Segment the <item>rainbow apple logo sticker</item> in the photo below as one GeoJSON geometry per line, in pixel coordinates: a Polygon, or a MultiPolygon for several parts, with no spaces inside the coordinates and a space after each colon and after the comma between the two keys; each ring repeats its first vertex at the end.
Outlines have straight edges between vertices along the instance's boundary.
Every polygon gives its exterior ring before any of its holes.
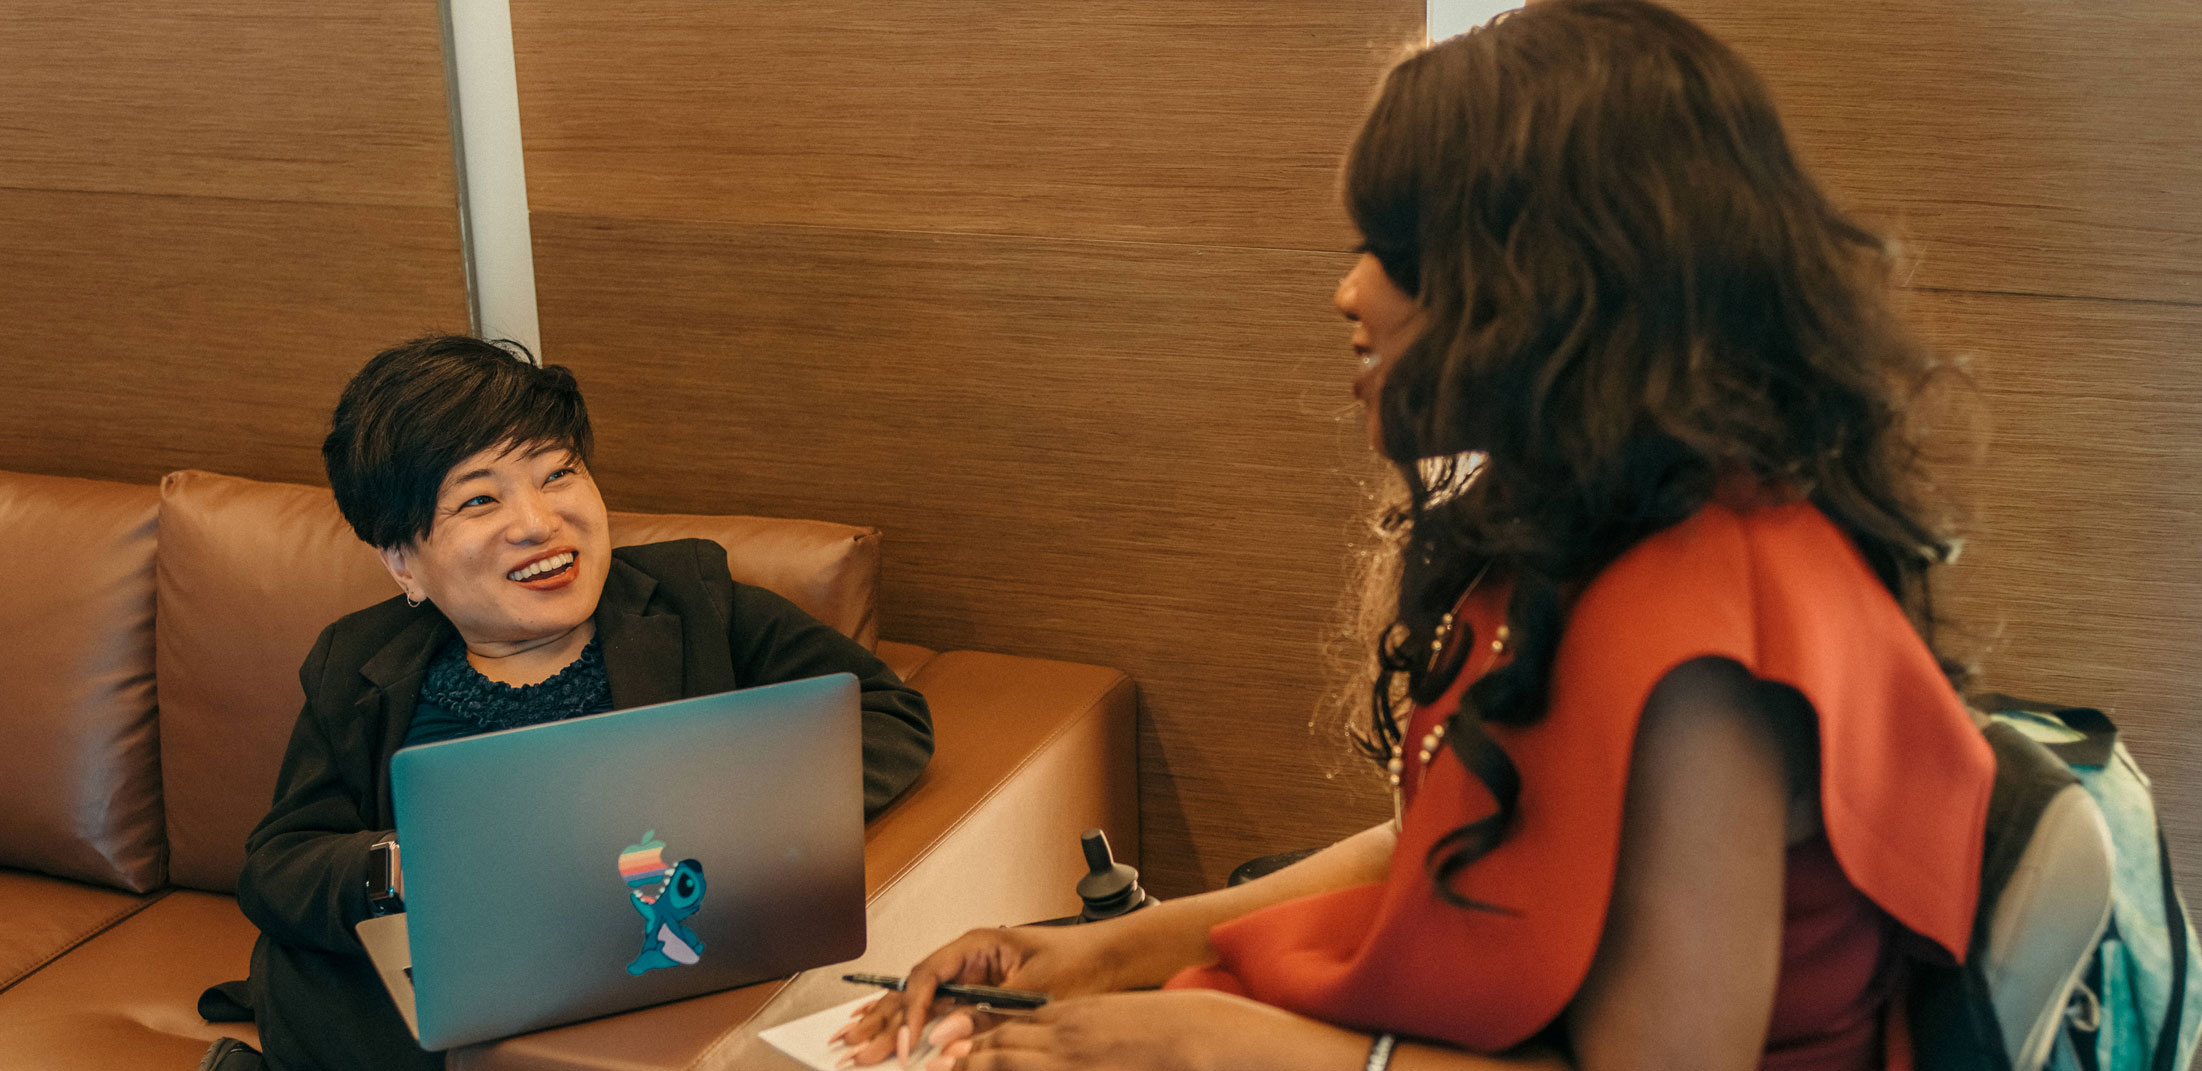
{"type": "Polygon", "coordinates": [[[668,867],[661,858],[665,846],[652,831],[646,831],[641,841],[624,849],[619,856],[619,872],[630,894],[630,901],[645,922],[645,936],[642,951],[626,968],[629,974],[638,976],[650,970],[696,964],[706,945],[683,921],[698,910],[707,886],[700,861],[690,858],[668,867]]]}

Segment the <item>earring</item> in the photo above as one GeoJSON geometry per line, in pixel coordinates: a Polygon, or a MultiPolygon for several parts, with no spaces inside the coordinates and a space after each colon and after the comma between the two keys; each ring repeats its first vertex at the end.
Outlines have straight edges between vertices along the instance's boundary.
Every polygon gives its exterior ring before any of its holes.
{"type": "Polygon", "coordinates": [[[417,608],[422,605],[424,600],[413,597],[412,592],[408,591],[405,594],[405,601],[410,608],[417,608]]]}

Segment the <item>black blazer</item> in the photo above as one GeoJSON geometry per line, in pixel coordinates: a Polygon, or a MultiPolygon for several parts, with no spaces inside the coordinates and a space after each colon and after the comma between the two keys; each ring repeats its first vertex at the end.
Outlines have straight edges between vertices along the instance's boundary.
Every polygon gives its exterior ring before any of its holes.
{"type": "MultiPolygon", "coordinates": [[[[395,598],[341,618],[324,631],[299,672],[306,699],[282,764],[273,807],[250,835],[238,892],[240,907],[261,930],[248,989],[268,1055],[278,1067],[409,1067],[441,1064],[415,1046],[361,950],[352,927],[368,915],[364,886],[369,846],[395,826],[389,792],[389,760],[406,736],[426,666],[455,631],[439,611],[395,598]]],[[[927,702],[868,651],[773,593],[732,581],[721,546],[692,539],[616,549],[595,620],[615,709],[845,671],[860,678],[866,814],[873,815],[916,779],[933,751],[927,702]]]]}

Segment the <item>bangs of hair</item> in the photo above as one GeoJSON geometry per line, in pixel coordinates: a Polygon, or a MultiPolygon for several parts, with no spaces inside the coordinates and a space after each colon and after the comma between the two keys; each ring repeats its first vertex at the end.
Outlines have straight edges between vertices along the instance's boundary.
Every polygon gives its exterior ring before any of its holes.
{"type": "Polygon", "coordinates": [[[593,449],[593,432],[575,377],[563,366],[536,367],[521,344],[459,336],[430,336],[385,351],[370,361],[346,388],[339,402],[322,452],[341,512],[362,540],[380,549],[401,546],[428,536],[442,484],[459,462],[486,449],[567,448],[586,465],[593,449]]]}
{"type": "Polygon", "coordinates": [[[1347,213],[1361,236],[1361,249],[1375,257],[1393,283],[1410,296],[1420,297],[1420,186],[1424,155],[1402,133],[1418,124],[1406,112],[1426,95],[1401,90],[1395,83],[1413,79],[1418,66],[1427,63],[1427,51],[1405,60],[1387,74],[1376,102],[1346,155],[1341,184],[1347,213]]]}

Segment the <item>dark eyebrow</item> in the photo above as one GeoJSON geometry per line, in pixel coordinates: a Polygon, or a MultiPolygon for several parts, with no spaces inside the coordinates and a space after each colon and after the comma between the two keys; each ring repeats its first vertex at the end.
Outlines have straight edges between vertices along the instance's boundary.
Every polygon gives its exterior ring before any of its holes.
{"type": "MultiPolygon", "coordinates": [[[[522,455],[522,460],[531,460],[555,452],[563,452],[578,464],[579,459],[571,447],[563,444],[546,442],[522,455]]],[[[495,474],[488,468],[479,468],[462,474],[458,474],[447,478],[439,495],[447,492],[472,479],[490,477],[495,474]]]]}
{"type": "Polygon", "coordinates": [[[546,442],[522,455],[522,460],[531,460],[555,452],[561,452],[572,455],[573,451],[571,447],[561,443],[546,442]]]}
{"type": "Polygon", "coordinates": [[[492,471],[486,468],[482,468],[448,478],[445,482],[445,487],[447,491],[455,488],[459,485],[476,478],[489,477],[493,475],[492,471]]]}

